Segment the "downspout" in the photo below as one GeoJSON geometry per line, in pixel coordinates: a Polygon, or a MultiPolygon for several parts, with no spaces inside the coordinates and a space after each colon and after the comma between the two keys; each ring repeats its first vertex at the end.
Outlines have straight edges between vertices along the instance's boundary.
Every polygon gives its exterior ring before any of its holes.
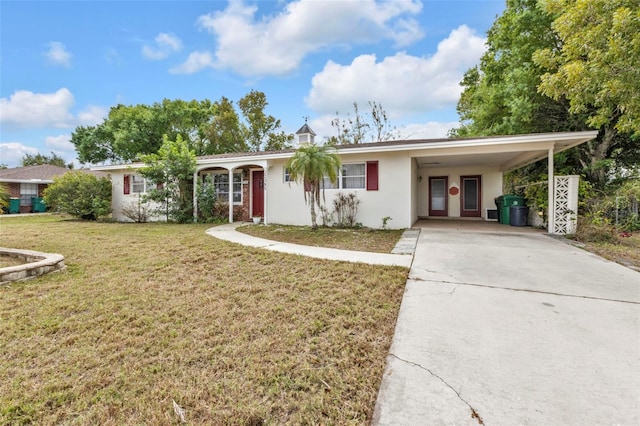
{"type": "Polygon", "coordinates": [[[548,207],[547,211],[548,225],[548,234],[554,234],[555,219],[554,196],[554,149],[550,148],[548,152],[548,207]]]}

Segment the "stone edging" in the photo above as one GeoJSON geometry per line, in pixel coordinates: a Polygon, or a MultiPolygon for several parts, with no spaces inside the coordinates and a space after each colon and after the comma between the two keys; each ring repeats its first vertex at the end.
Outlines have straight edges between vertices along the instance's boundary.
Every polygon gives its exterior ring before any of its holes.
{"type": "Polygon", "coordinates": [[[45,253],[28,250],[23,250],[0,247],[0,254],[24,260],[29,263],[8,267],[0,268],[0,285],[14,281],[27,279],[39,276],[51,272],[65,269],[64,256],[52,253],[45,253]]]}

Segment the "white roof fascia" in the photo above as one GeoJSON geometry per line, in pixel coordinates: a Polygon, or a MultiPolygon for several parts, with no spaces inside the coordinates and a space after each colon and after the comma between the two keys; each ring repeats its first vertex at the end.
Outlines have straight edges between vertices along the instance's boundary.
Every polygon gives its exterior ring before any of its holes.
{"type": "Polygon", "coordinates": [[[48,184],[53,183],[53,180],[39,179],[6,179],[0,178],[0,182],[13,183],[25,183],[44,184],[48,184]]]}

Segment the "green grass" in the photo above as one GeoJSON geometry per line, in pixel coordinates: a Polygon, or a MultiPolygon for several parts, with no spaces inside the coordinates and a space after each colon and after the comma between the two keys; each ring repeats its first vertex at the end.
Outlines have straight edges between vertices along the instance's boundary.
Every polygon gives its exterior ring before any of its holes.
{"type": "Polygon", "coordinates": [[[314,231],[309,227],[277,225],[260,226],[249,225],[236,228],[241,232],[258,237],[282,242],[359,251],[390,253],[402,235],[403,230],[381,230],[365,228],[355,229],[344,229],[329,227],[321,227],[314,231]]]}
{"type": "Polygon", "coordinates": [[[88,223],[49,217],[0,219],[0,236],[3,246],[64,254],[67,270],[0,288],[0,424],[176,424],[172,399],[185,409],[189,424],[366,424],[370,421],[407,275],[405,268],[373,266],[318,260],[248,248],[217,240],[205,234],[206,225],[88,223]]]}
{"type": "Polygon", "coordinates": [[[607,259],[627,266],[631,266],[640,271],[640,233],[636,233],[629,237],[620,237],[617,243],[603,241],[599,242],[590,242],[584,243],[586,249],[607,259]]]}

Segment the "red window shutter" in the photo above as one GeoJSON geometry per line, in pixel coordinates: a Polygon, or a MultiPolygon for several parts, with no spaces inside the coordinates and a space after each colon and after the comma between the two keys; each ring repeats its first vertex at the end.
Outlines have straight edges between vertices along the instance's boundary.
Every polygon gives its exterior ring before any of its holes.
{"type": "Polygon", "coordinates": [[[305,180],[304,183],[304,190],[308,192],[312,190],[312,188],[311,183],[305,180]]]}
{"type": "Polygon", "coordinates": [[[378,190],[378,161],[368,161],[366,164],[366,190],[378,190]]]}
{"type": "Polygon", "coordinates": [[[163,183],[159,182],[161,183],[157,183],[156,185],[156,189],[158,190],[162,190],[163,188],[163,183]]]}
{"type": "Polygon", "coordinates": [[[130,175],[126,174],[124,175],[123,188],[123,193],[126,195],[130,194],[130,175]]]}

